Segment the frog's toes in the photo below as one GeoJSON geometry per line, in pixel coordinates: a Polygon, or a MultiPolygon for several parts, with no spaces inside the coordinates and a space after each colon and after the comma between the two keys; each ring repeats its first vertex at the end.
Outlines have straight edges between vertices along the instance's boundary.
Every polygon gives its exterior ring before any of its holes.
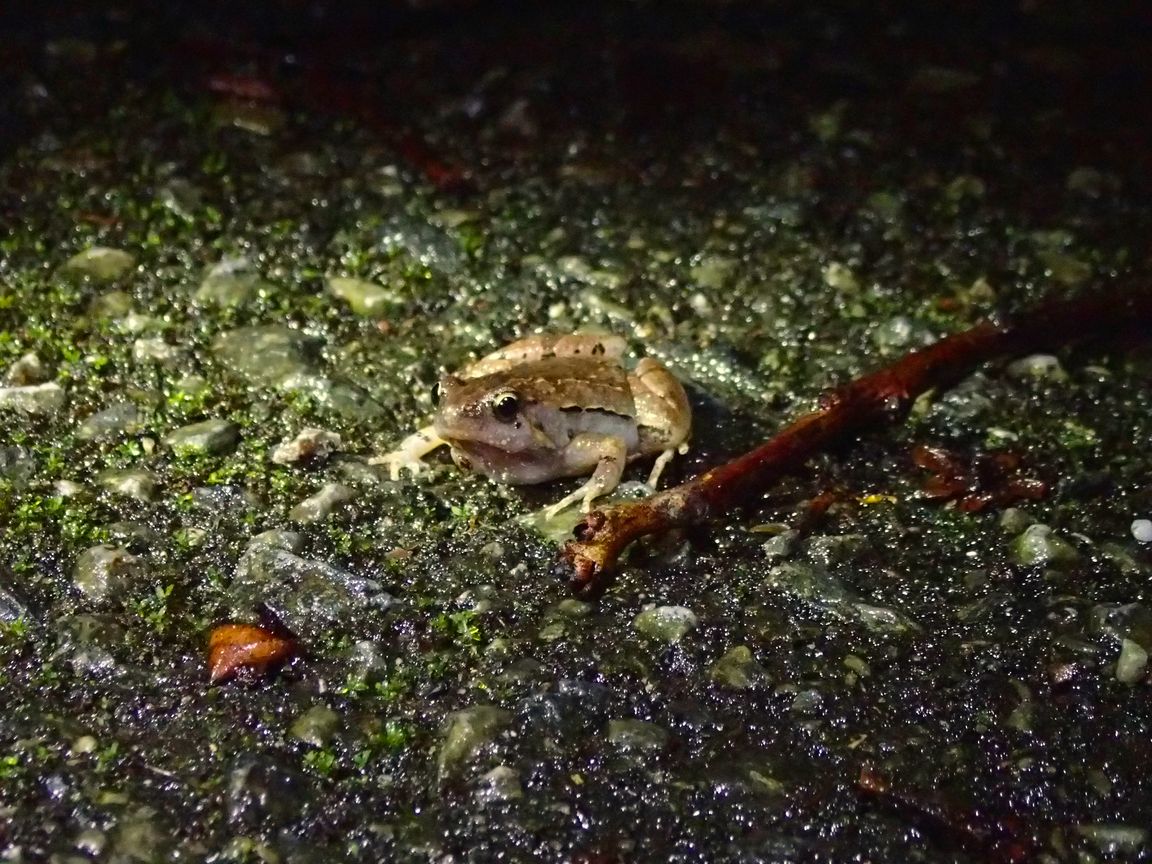
{"type": "Polygon", "coordinates": [[[386,465],[389,470],[389,476],[392,481],[396,481],[400,479],[402,471],[406,470],[415,476],[428,466],[420,460],[400,451],[395,451],[369,459],[369,464],[376,465],[386,465]]]}

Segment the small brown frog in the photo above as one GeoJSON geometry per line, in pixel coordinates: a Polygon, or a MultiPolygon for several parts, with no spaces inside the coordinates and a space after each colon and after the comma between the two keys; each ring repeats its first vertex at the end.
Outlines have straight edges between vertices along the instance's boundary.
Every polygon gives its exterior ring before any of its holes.
{"type": "Polygon", "coordinates": [[[567,335],[541,334],[517,341],[440,380],[438,412],[432,424],[408,436],[396,449],[371,461],[388,465],[394,480],[403,468],[416,472],[425,467],[420,458],[443,444],[451,447],[455,463],[502,483],[529,484],[592,473],[584,485],[545,510],[548,519],[579,500],[587,512],[595,499],[618,486],[626,463],[642,456],[657,455],[647,483],[654,488],[665,466],[676,452],[686,453],[692,418],[689,404],[681,383],[658,361],[644,357],[631,373],[621,364],[626,342],[619,336],[579,333],[567,335]]]}

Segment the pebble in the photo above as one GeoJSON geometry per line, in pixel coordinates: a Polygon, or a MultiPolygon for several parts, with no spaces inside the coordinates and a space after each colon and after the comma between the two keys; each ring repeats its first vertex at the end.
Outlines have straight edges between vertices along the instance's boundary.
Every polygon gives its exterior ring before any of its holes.
{"type": "Polygon", "coordinates": [[[54,382],[33,385],[6,387],[0,387],[0,409],[13,409],[29,415],[43,416],[57,413],[63,408],[67,400],[67,394],[61,386],[54,382]]]}
{"type": "Polygon", "coordinates": [[[1140,543],[1152,543],[1152,520],[1148,519],[1135,519],[1131,524],[1131,532],[1133,537],[1140,543]]]}
{"type": "Polygon", "coordinates": [[[338,483],[327,483],[314,494],[298,503],[289,513],[289,519],[297,523],[308,524],[321,521],[329,516],[341,505],[356,498],[356,491],[351,487],[338,483]]]}
{"type": "Polygon", "coordinates": [[[699,620],[693,610],[680,606],[658,606],[643,611],[634,618],[633,627],[643,635],[671,644],[678,642],[686,635],[698,626],[699,620]]]}
{"type": "Polygon", "coordinates": [[[500,733],[509,726],[512,720],[512,713],[493,705],[477,705],[454,712],[445,720],[443,740],[437,759],[438,773],[442,779],[457,771],[467,762],[495,740],[500,733]]]}
{"type": "Polygon", "coordinates": [[[309,427],[304,429],[292,439],[281,442],[270,454],[270,461],[276,464],[286,465],[307,461],[324,462],[335,452],[343,447],[343,442],[339,434],[323,429],[309,427]]]}
{"type": "Polygon", "coordinates": [[[235,423],[221,419],[210,419],[182,427],[170,433],[164,439],[165,444],[180,456],[209,455],[222,455],[233,451],[239,442],[239,429],[235,423]]]}

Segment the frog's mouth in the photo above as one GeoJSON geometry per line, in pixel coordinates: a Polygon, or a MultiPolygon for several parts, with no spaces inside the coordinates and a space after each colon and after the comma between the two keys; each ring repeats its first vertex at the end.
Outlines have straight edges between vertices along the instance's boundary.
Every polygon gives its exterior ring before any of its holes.
{"type": "Polygon", "coordinates": [[[453,461],[459,468],[484,475],[500,483],[509,484],[533,484],[552,479],[555,475],[548,460],[531,459],[522,454],[477,441],[454,440],[450,442],[453,461]]]}

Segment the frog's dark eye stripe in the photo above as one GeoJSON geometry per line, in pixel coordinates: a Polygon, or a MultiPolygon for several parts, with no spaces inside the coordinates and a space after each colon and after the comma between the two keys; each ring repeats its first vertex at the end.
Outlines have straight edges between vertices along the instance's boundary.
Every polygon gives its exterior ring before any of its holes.
{"type": "Polygon", "coordinates": [[[519,397],[513,392],[504,392],[494,396],[491,401],[491,405],[493,416],[498,420],[505,423],[513,421],[517,417],[519,410],[519,397]]]}
{"type": "Polygon", "coordinates": [[[438,381],[437,383],[433,385],[431,396],[431,401],[434,407],[440,404],[442,397],[442,388],[438,381]]]}

